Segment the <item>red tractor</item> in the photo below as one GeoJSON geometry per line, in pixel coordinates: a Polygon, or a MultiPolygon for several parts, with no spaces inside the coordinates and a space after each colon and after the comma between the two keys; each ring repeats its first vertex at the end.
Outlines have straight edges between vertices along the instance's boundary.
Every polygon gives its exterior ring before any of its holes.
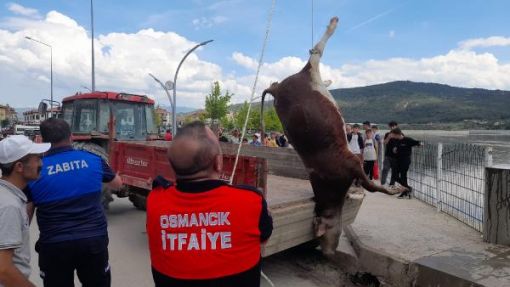
{"type": "MultiPolygon", "coordinates": [[[[156,176],[161,175],[170,180],[174,180],[175,176],[166,156],[166,151],[170,143],[166,141],[156,141],[159,139],[154,117],[154,101],[145,96],[111,92],[94,92],[92,93],[78,94],[63,99],[62,106],[62,117],[71,125],[73,144],[75,148],[89,151],[100,156],[111,165],[113,169],[119,173],[124,183],[124,188],[119,191],[113,191],[118,197],[128,197],[136,208],[145,209],[146,198],[151,189],[152,183],[156,176]]],[[[265,160],[261,158],[241,156],[233,182],[237,184],[249,184],[265,190],[267,172],[265,160]]],[[[232,172],[235,155],[231,154],[223,154],[223,159],[225,168],[222,177],[227,180],[232,172]]],[[[104,188],[103,206],[108,209],[108,205],[113,199],[112,192],[104,188]]]]}
{"type": "MultiPolygon", "coordinates": [[[[73,96],[64,98],[62,102],[62,118],[70,124],[72,133],[73,144],[75,148],[89,151],[98,155],[108,162],[112,147],[114,141],[149,141],[158,139],[158,128],[156,125],[154,115],[154,101],[146,96],[123,93],[111,92],[94,92],[90,93],[78,93],[73,96]]],[[[109,203],[113,200],[112,193],[106,189],[103,203],[106,209],[109,203]]],[[[120,197],[125,197],[129,196],[128,189],[114,192],[120,197]]]]}

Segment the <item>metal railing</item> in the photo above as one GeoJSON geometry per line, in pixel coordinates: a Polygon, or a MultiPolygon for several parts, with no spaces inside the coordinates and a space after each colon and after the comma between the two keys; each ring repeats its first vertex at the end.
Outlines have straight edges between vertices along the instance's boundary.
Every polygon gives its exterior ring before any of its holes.
{"type": "Polygon", "coordinates": [[[484,208],[483,199],[485,183],[484,173],[485,167],[492,164],[491,147],[469,144],[433,144],[425,143],[423,147],[414,149],[408,177],[416,198],[434,206],[440,211],[444,212],[460,220],[478,231],[483,232],[484,208]]]}

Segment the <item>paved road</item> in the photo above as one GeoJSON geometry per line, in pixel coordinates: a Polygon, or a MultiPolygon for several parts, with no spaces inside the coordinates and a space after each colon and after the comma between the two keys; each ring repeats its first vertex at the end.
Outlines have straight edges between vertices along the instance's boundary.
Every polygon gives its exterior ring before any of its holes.
{"type": "MultiPolygon", "coordinates": [[[[108,212],[108,216],[110,244],[110,262],[112,270],[112,286],[126,287],[135,286],[153,286],[150,270],[150,264],[145,229],[145,212],[136,210],[127,199],[116,199],[108,212]]],[[[317,251],[311,250],[309,251],[293,251],[275,255],[264,260],[263,270],[277,287],[312,287],[353,286],[350,282],[345,284],[343,272],[323,259],[317,251]]],[[[32,274],[31,279],[38,286],[42,286],[37,265],[37,253],[32,249],[38,236],[38,230],[35,223],[31,228],[32,250],[32,274]]],[[[269,286],[263,279],[261,286],[269,286]]],[[[75,286],[80,286],[77,281],[75,286]]]]}

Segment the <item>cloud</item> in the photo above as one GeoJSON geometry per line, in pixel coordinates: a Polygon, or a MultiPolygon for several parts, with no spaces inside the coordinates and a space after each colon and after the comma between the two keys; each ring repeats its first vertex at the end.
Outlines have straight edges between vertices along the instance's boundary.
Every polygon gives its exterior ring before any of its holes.
{"type": "MultiPolygon", "coordinates": [[[[49,96],[50,52],[48,48],[25,39],[26,35],[53,45],[53,63],[54,95],[58,101],[77,92],[82,85],[91,87],[90,38],[86,29],[71,18],[56,11],[51,11],[40,19],[21,17],[14,17],[0,24],[0,104],[8,103],[15,107],[36,106],[40,100],[49,96]]],[[[402,58],[378,59],[349,63],[339,66],[322,63],[320,67],[323,80],[333,80],[332,88],[355,87],[397,80],[407,80],[442,83],[458,86],[510,90],[510,63],[501,62],[493,53],[476,51],[471,48],[506,45],[508,38],[500,37],[490,37],[481,39],[469,39],[441,55],[423,58],[402,58]]],[[[162,81],[172,80],[177,66],[185,53],[197,44],[183,36],[173,32],[164,32],[153,29],[144,29],[131,33],[106,33],[95,38],[96,89],[147,94],[163,105],[169,105],[165,92],[147,73],[152,73],[162,81]]],[[[233,70],[225,71],[219,64],[201,59],[200,48],[197,52],[190,54],[181,68],[177,81],[177,105],[182,106],[203,107],[213,81],[219,81],[223,89],[235,93],[232,102],[244,102],[250,96],[259,59],[252,58],[241,51],[232,52],[230,59],[234,62],[233,70]]],[[[263,63],[256,91],[257,95],[274,81],[281,81],[288,76],[297,72],[306,64],[307,59],[289,56],[263,63]]]]}
{"type": "Polygon", "coordinates": [[[234,52],[232,55],[232,59],[238,64],[248,69],[254,70],[257,68],[258,64],[258,62],[254,59],[250,57],[246,56],[239,52],[234,52]]]}
{"type": "Polygon", "coordinates": [[[216,25],[223,23],[227,21],[227,18],[222,16],[217,16],[208,18],[204,17],[198,18],[192,20],[192,23],[195,28],[195,29],[210,28],[216,25]]]}
{"type": "Polygon", "coordinates": [[[480,47],[483,48],[498,46],[510,46],[510,37],[495,36],[491,36],[493,37],[471,39],[464,41],[460,42],[459,45],[460,49],[470,50],[471,49],[480,47]]]}
{"type": "MultiPolygon", "coordinates": [[[[13,30],[6,30],[0,25],[0,79],[1,101],[9,103],[14,106],[36,106],[41,99],[48,97],[49,86],[47,80],[50,76],[50,50],[44,46],[24,39],[26,35],[49,44],[53,47],[54,98],[59,101],[64,97],[74,94],[83,85],[90,87],[91,73],[90,37],[86,29],[71,18],[56,11],[51,11],[42,19],[25,19],[15,18],[8,22],[10,28],[17,27],[13,30]]],[[[174,32],[163,32],[152,29],[144,29],[134,33],[111,33],[99,35],[95,40],[96,88],[100,90],[111,90],[147,94],[166,105],[168,101],[164,92],[147,74],[151,72],[163,81],[172,79],[179,62],[187,51],[198,44],[174,32]]],[[[220,65],[200,59],[200,50],[188,56],[179,73],[177,83],[178,105],[199,107],[204,105],[205,97],[210,90],[211,83],[218,80],[228,83],[231,92],[245,91],[246,87],[239,87],[232,77],[224,75],[220,65]]]]}
{"type": "MultiPolygon", "coordinates": [[[[491,89],[510,89],[510,82],[507,77],[510,72],[510,63],[500,63],[494,55],[489,53],[477,53],[473,51],[454,49],[445,54],[427,58],[416,59],[410,58],[393,58],[381,60],[371,60],[354,64],[346,64],[336,68],[326,64],[320,64],[322,80],[332,80],[331,88],[341,88],[363,86],[399,80],[407,80],[423,82],[434,82],[463,87],[475,87],[491,89]]],[[[262,89],[274,81],[280,81],[284,78],[300,70],[306,62],[298,58],[287,57],[273,63],[265,63],[261,71],[261,78],[260,85],[262,89]]],[[[246,67],[253,66],[245,64],[255,60],[241,54],[234,57],[238,63],[246,67]]],[[[244,85],[246,79],[240,79],[244,85]]]]}
{"type": "Polygon", "coordinates": [[[388,34],[388,35],[390,38],[394,38],[395,36],[395,31],[394,30],[390,30],[388,34]]]}
{"type": "Polygon", "coordinates": [[[16,3],[8,3],[7,6],[8,10],[18,15],[27,16],[25,17],[39,18],[40,16],[38,10],[31,8],[27,8],[23,6],[16,3]]]}

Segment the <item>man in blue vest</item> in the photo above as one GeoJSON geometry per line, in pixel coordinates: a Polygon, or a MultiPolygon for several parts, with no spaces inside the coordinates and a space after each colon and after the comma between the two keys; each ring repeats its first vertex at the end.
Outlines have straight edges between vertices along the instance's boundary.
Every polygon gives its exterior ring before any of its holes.
{"type": "Polygon", "coordinates": [[[39,264],[41,277],[45,286],[74,286],[74,271],[76,270],[79,279],[84,287],[99,287],[111,285],[110,267],[108,261],[108,243],[107,224],[101,201],[102,184],[106,183],[109,188],[116,189],[122,187],[122,181],[99,156],[85,151],[74,150],[71,145],[71,134],[69,124],[62,119],[50,118],[41,123],[40,130],[44,142],[51,142],[51,148],[43,158],[43,165],[40,178],[29,185],[28,192],[36,209],[40,235],[36,245],[36,250],[39,254],[39,264]]]}

